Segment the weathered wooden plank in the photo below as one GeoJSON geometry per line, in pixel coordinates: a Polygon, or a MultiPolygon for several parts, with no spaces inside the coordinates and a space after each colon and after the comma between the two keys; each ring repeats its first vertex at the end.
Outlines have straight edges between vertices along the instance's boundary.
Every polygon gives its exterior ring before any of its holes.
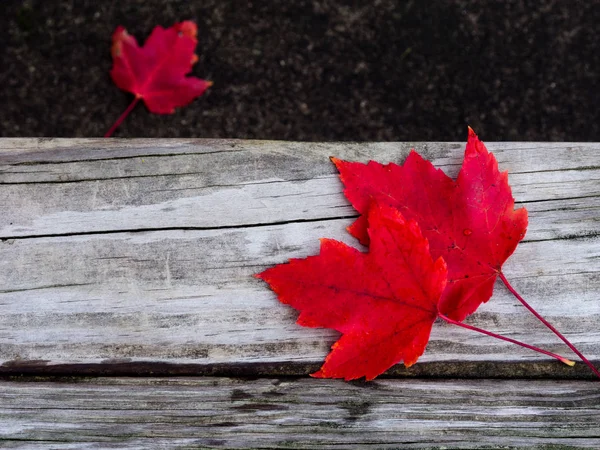
{"type": "Polygon", "coordinates": [[[7,448],[145,448],[151,447],[238,448],[410,448],[449,448],[597,448],[600,441],[600,394],[596,383],[579,381],[409,380],[379,380],[367,383],[346,383],[338,381],[305,379],[266,379],[250,380],[219,378],[173,379],[149,378],[106,378],[79,382],[0,382],[0,446],[7,448]]]}
{"type": "MultiPolygon", "coordinates": [[[[253,228],[195,231],[170,231],[20,239],[0,243],[0,307],[0,361],[45,360],[52,364],[105,362],[112,359],[148,360],[174,363],[311,362],[321,361],[337,334],[327,330],[304,329],[294,324],[295,312],[277,301],[265,285],[252,277],[253,273],[292,257],[301,257],[318,252],[318,236],[338,237],[353,243],[343,230],[349,221],[312,222],[253,228]]],[[[506,272],[520,291],[592,358],[600,358],[600,334],[597,326],[600,310],[597,294],[600,289],[599,243],[596,238],[523,243],[506,266],[506,272]]],[[[422,361],[510,361],[539,360],[537,355],[473,333],[440,324],[433,329],[432,341],[422,361]]],[[[563,353],[565,348],[511,297],[499,284],[493,299],[471,318],[470,323],[563,353]]]]}
{"type": "MultiPolygon", "coordinates": [[[[96,161],[127,160],[132,158],[206,154],[223,154],[245,152],[269,152],[273,154],[284,154],[288,158],[305,158],[306,154],[335,155],[349,159],[366,161],[376,155],[378,160],[394,160],[400,155],[406,156],[413,147],[426,158],[436,162],[440,166],[456,165],[456,153],[464,150],[464,143],[450,142],[332,142],[327,143],[278,141],[211,139],[116,139],[46,138],[1,138],[0,143],[1,164],[21,166],[26,171],[25,166],[34,166],[39,164],[70,163],[77,161],[96,161]]],[[[513,164],[512,170],[531,163],[533,171],[539,172],[556,170],[556,161],[562,161],[563,169],[595,168],[599,163],[589,155],[600,148],[600,143],[500,142],[486,142],[486,146],[495,153],[501,165],[513,164]],[[504,156],[505,151],[510,153],[510,159],[504,156]],[[537,154],[540,158],[530,158],[537,154]]]]}
{"type": "MultiPolygon", "coordinates": [[[[7,199],[0,206],[0,237],[9,237],[165,228],[208,228],[346,217],[355,213],[341,194],[342,187],[328,158],[331,154],[350,159],[402,162],[413,145],[452,176],[458,171],[463,144],[384,143],[376,144],[335,144],[201,141],[123,142],[120,146],[112,142],[104,148],[95,140],[54,140],[40,143],[36,140],[5,140],[0,152],[0,198],[7,199]]],[[[600,149],[597,144],[492,144],[503,169],[508,170],[516,199],[532,208],[553,213],[543,215],[544,230],[537,234],[535,228],[530,231],[528,239],[546,239],[591,233],[598,229],[600,170],[597,155],[600,149]]]]}
{"type": "MultiPolygon", "coordinates": [[[[327,156],[332,153],[348,159],[402,160],[413,144],[317,144],[203,141],[0,140],[0,192],[4,197],[0,225],[4,238],[0,243],[0,365],[0,372],[27,370],[50,371],[58,366],[100,364],[99,371],[165,370],[152,362],[174,364],[164,373],[211,373],[217,365],[268,364],[257,369],[260,373],[307,373],[322,359],[337,336],[332,331],[300,328],[294,324],[295,312],[278,303],[266,286],[250,275],[292,257],[303,257],[318,252],[318,238],[325,236],[355,244],[343,229],[353,220],[338,218],[352,214],[327,156]]],[[[505,266],[507,275],[534,306],[555,324],[591,358],[600,359],[600,301],[599,173],[596,144],[490,144],[521,194],[531,214],[527,239],[505,266]]],[[[434,329],[431,343],[416,373],[431,375],[463,375],[510,374],[499,363],[528,363],[523,370],[513,370],[513,376],[582,376],[586,369],[562,371],[559,365],[539,365],[545,358],[482,336],[439,324],[434,329]]],[[[565,354],[565,347],[498,285],[494,299],[469,320],[472,324],[565,354]]],[[[463,144],[414,144],[429,158],[453,172],[460,157],[463,144]]]]}

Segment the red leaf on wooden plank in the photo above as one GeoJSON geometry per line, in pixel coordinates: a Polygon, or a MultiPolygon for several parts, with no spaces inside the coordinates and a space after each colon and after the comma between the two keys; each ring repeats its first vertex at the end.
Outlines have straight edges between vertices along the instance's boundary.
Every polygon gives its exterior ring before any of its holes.
{"type": "Polygon", "coordinates": [[[349,380],[365,376],[369,381],[402,360],[407,367],[415,363],[425,350],[433,323],[439,317],[450,323],[525,347],[555,358],[571,366],[573,362],[558,355],[451,319],[439,313],[438,303],[446,285],[447,269],[442,257],[433,262],[429,250],[429,244],[415,221],[408,221],[394,208],[373,204],[369,213],[369,228],[370,248],[368,253],[363,253],[338,241],[326,239],[321,240],[321,254],[303,259],[292,259],[289,263],[276,266],[256,275],[268,283],[277,294],[280,301],[300,311],[297,323],[303,326],[332,328],[341,332],[342,336],[333,346],[322,368],[311,376],[325,378],[343,378],[349,380]]]}
{"type": "Polygon", "coordinates": [[[470,127],[469,136],[461,169],[456,182],[412,150],[403,166],[392,164],[384,165],[371,161],[367,164],[347,162],[332,158],[346,187],[344,194],[362,215],[348,230],[365,245],[369,244],[366,213],[372,203],[376,202],[396,208],[408,219],[416,220],[429,240],[433,257],[443,257],[448,265],[448,282],[439,304],[440,317],[463,327],[462,320],[491,298],[497,276],[519,301],[578,355],[599,378],[600,372],[574,345],[522,298],[510,284],[502,272],[502,266],[525,235],[528,219],[525,207],[514,211],[514,203],[506,172],[499,172],[496,158],[486,148],[470,127]]]}
{"type": "Polygon", "coordinates": [[[446,284],[447,268],[442,258],[433,261],[429,252],[429,246],[415,221],[406,221],[398,211],[392,208],[374,206],[369,215],[370,250],[366,254],[335,240],[323,239],[319,255],[301,259],[293,259],[287,264],[277,265],[256,276],[267,282],[278,295],[281,302],[288,304],[300,311],[297,323],[308,327],[328,327],[339,331],[344,334],[334,345],[322,368],[313,377],[356,379],[365,376],[369,381],[402,360],[407,367],[414,364],[424,351],[433,323],[437,317],[437,303],[446,284]]]}
{"type": "Polygon", "coordinates": [[[373,201],[396,208],[409,220],[416,220],[422,228],[424,236],[428,238],[433,258],[443,257],[448,266],[448,283],[440,301],[439,311],[453,320],[461,321],[491,297],[496,277],[500,275],[502,265],[524,237],[527,225],[527,212],[525,208],[514,210],[514,203],[506,172],[499,172],[496,158],[485,147],[473,131],[469,128],[469,137],[461,170],[456,182],[412,150],[402,167],[393,163],[385,165],[372,161],[367,164],[348,162],[333,158],[345,187],[345,194],[352,204],[362,215],[349,229],[350,233],[368,245],[369,239],[367,232],[367,212],[373,201]]]}

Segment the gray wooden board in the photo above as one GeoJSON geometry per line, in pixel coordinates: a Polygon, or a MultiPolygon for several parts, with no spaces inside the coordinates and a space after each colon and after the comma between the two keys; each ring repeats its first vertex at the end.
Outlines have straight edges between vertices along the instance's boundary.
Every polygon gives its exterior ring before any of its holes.
{"type": "Polygon", "coordinates": [[[308,379],[264,379],[250,380],[205,377],[196,379],[174,378],[109,378],[71,382],[0,382],[0,447],[9,448],[192,448],[361,448],[380,449],[403,448],[545,448],[598,448],[600,441],[600,392],[596,382],[537,380],[378,380],[366,383],[308,379]]]}
{"type": "MultiPolygon", "coordinates": [[[[317,367],[338,335],[330,330],[300,328],[294,322],[297,313],[277,301],[270,289],[251,275],[293,257],[304,257],[318,252],[318,237],[330,237],[357,245],[344,230],[356,214],[346,200],[329,155],[351,160],[403,161],[412,146],[455,177],[465,144],[431,143],[326,144],[252,141],[1,139],[0,150],[0,372],[20,371],[25,367],[42,372],[71,365],[97,365],[106,373],[118,365],[130,364],[130,370],[153,370],[140,364],[194,365],[182,373],[204,373],[202,367],[266,364],[260,373],[304,373],[317,367]]],[[[497,155],[502,170],[507,170],[516,200],[530,211],[530,226],[525,240],[505,265],[506,274],[523,296],[593,359],[600,360],[600,144],[491,143],[487,146],[497,155]]],[[[437,376],[445,374],[471,376],[512,373],[501,365],[519,365],[518,376],[586,376],[585,366],[571,370],[540,355],[456,327],[437,323],[426,352],[412,373],[437,376]]],[[[493,299],[467,320],[472,324],[567,355],[566,348],[498,284],[493,299]]]]}

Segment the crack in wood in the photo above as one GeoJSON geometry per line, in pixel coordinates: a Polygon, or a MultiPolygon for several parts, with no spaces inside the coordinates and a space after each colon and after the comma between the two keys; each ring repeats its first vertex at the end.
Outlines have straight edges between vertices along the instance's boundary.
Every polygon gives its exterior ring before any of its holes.
{"type": "MultiPolygon", "coordinates": [[[[28,235],[0,236],[0,241],[3,242],[21,240],[68,237],[102,235],[133,233],[146,233],[170,231],[203,231],[226,230],[241,230],[251,228],[256,228],[287,225],[292,224],[308,223],[327,222],[341,220],[355,219],[359,217],[358,215],[345,215],[324,218],[306,219],[300,219],[263,223],[201,227],[175,227],[124,229],[104,230],[85,232],[55,233],[50,234],[28,235]]],[[[574,234],[544,239],[523,239],[520,244],[554,241],[577,240],[585,240],[594,239],[600,236],[600,232],[589,232],[591,233],[574,234]]]]}
{"type": "Polygon", "coordinates": [[[205,231],[239,229],[255,228],[293,224],[303,223],[326,222],[338,220],[356,219],[359,215],[345,215],[333,217],[310,219],[299,219],[284,221],[265,223],[215,226],[209,227],[170,227],[154,228],[150,227],[146,228],[107,230],[84,232],[58,233],[50,234],[28,235],[4,236],[0,236],[0,241],[33,239],[42,238],[69,237],[78,236],[101,235],[127,233],[141,233],[171,231],[205,231]]]}
{"type": "MultiPolygon", "coordinates": [[[[62,160],[53,161],[49,160],[15,162],[6,163],[7,166],[26,166],[62,164],[85,163],[91,162],[112,161],[146,158],[157,158],[172,157],[194,155],[208,155],[224,153],[232,154],[232,153],[248,151],[244,149],[233,149],[229,150],[201,151],[194,151],[178,153],[166,153],[150,154],[139,154],[128,156],[118,156],[107,158],[92,158],[84,159],[62,160]]],[[[98,147],[96,148],[92,147],[85,150],[92,153],[95,150],[101,150],[106,151],[106,148],[98,147]]],[[[129,148],[125,148],[122,150],[131,151],[134,149],[129,148]]],[[[111,149],[109,150],[115,152],[119,149],[111,149]]]]}

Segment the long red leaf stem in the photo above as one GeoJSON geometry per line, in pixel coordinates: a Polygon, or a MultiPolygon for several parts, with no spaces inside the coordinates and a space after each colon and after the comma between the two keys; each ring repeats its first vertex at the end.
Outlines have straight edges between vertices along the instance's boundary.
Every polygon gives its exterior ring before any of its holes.
{"type": "Polygon", "coordinates": [[[500,278],[511,293],[537,318],[557,336],[593,371],[600,379],[600,372],[595,367],[576,347],[553,326],[538,313],[533,307],[528,304],[510,284],[502,272],[498,273],[500,278]]]}
{"type": "Polygon", "coordinates": [[[119,126],[124,120],[131,112],[134,108],[141,97],[136,96],[134,99],[127,108],[110,128],[106,133],[104,136],[106,138],[110,137],[119,126]]]}
{"type": "Polygon", "coordinates": [[[561,356],[539,348],[530,345],[489,331],[466,324],[462,322],[456,321],[446,316],[439,314],[440,318],[449,323],[474,331],[502,340],[521,346],[526,348],[546,355],[557,359],[567,365],[571,366],[575,365],[575,362],[561,356]]]}

